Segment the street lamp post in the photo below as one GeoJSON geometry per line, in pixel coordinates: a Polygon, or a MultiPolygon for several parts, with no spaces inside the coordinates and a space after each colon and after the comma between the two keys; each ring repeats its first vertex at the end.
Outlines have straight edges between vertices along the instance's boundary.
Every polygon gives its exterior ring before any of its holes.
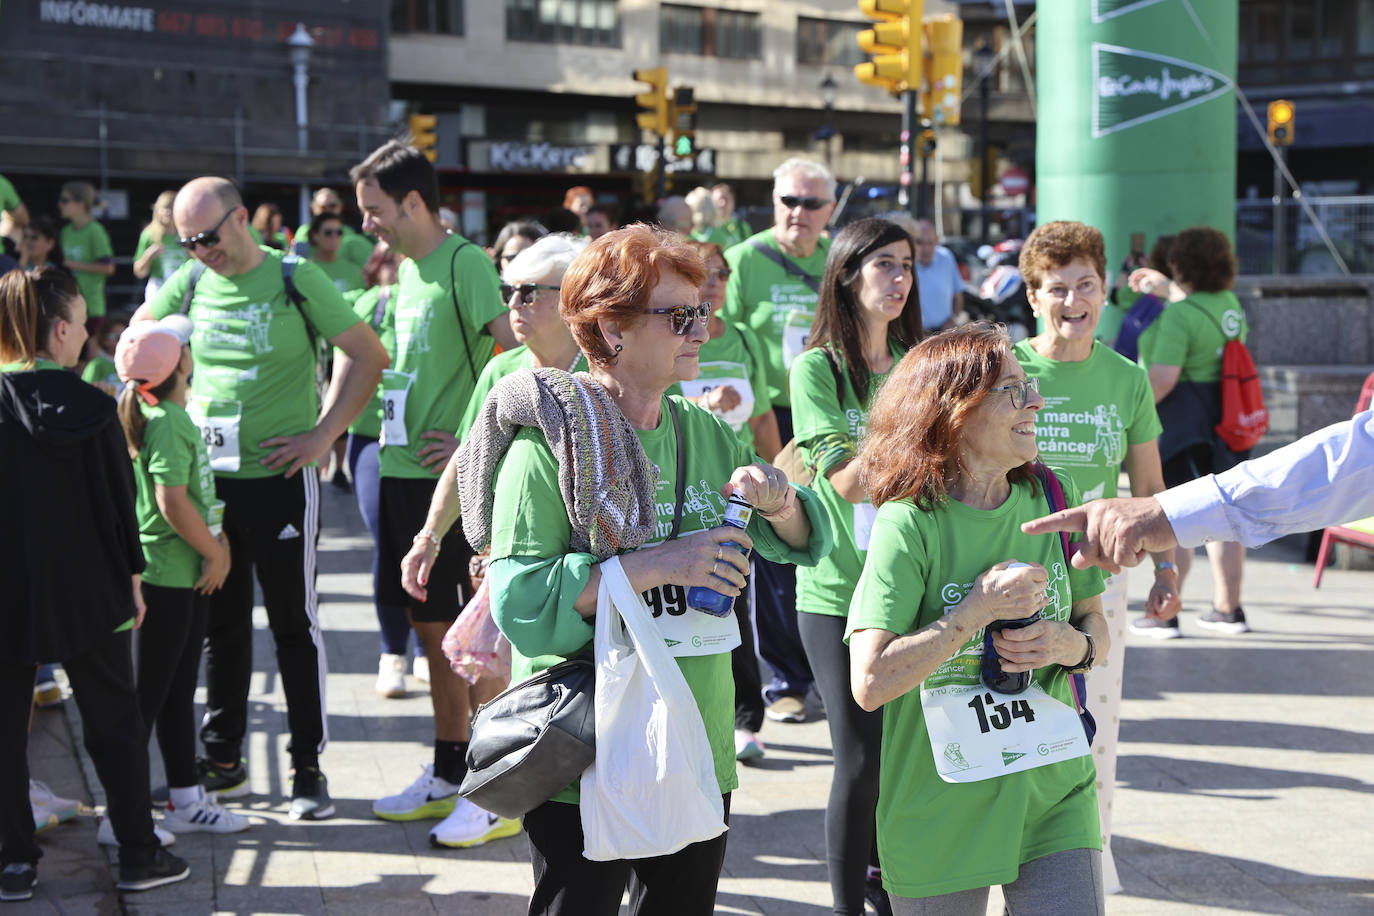
{"type": "Polygon", "coordinates": [[[838,85],[828,71],[819,85],[824,107],[824,122],[821,128],[817,132],[817,136],[824,145],[824,155],[827,168],[832,168],[832,144],[834,133],[833,120],[833,111],[838,85]]]}
{"type": "Polygon", "coordinates": [[[979,163],[980,185],[980,238],[983,245],[989,242],[988,212],[988,196],[990,179],[989,170],[989,105],[990,77],[989,68],[994,57],[994,53],[985,39],[974,52],[974,58],[978,68],[980,100],[980,141],[979,145],[980,159],[979,163]]]}
{"type": "MultiPolygon", "coordinates": [[[[304,159],[308,151],[308,124],[307,91],[309,79],[308,67],[312,49],[315,42],[306,29],[304,23],[298,22],[294,32],[286,39],[292,65],[295,96],[297,139],[297,148],[301,158],[301,168],[304,169],[304,159]]],[[[299,221],[303,225],[310,218],[308,182],[302,181],[299,186],[299,221]]]]}

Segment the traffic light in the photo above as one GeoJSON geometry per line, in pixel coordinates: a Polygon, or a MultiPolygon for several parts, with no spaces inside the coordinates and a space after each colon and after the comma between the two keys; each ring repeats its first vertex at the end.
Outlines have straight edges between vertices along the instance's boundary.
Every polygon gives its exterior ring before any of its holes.
{"type": "Polygon", "coordinates": [[[859,0],[858,6],[864,14],[876,20],[871,28],[858,33],[857,42],[860,49],[873,56],[870,61],[856,66],[854,71],[859,81],[897,93],[921,88],[922,56],[921,52],[923,0],[859,0]]]}
{"type": "Polygon", "coordinates": [[[411,143],[425,155],[432,163],[438,159],[436,130],[437,124],[437,119],[435,115],[414,113],[408,116],[408,124],[410,133],[411,143]]]}
{"type": "Polygon", "coordinates": [[[1293,102],[1283,99],[1279,99],[1270,102],[1268,106],[1268,138],[1273,146],[1287,146],[1292,144],[1294,139],[1294,131],[1295,109],[1293,102]]]}
{"type": "Polygon", "coordinates": [[[697,107],[693,87],[677,87],[674,91],[674,96],[670,106],[670,119],[673,136],[672,151],[675,157],[681,159],[691,157],[695,152],[695,136],[697,107]]]}
{"type": "Polygon", "coordinates": [[[634,79],[649,84],[650,89],[635,96],[635,101],[643,110],[637,114],[637,123],[640,128],[665,136],[669,130],[669,102],[667,94],[667,69],[662,67],[634,70],[634,79]]]}
{"type": "Polygon", "coordinates": [[[927,18],[923,24],[926,52],[924,56],[924,79],[921,106],[924,117],[941,126],[958,125],[960,120],[960,102],[963,70],[962,21],[950,14],[927,18]]]}

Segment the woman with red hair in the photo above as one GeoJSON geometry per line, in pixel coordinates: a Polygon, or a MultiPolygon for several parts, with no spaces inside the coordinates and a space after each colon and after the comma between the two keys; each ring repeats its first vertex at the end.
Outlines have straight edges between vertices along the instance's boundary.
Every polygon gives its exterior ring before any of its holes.
{"type": "MultiPolygon", "coordinates": [[[[813,564],[830,549],[830,527],[824,510],[810,492],[790,485],[781,471],[757,461],[728,424],[668,389],[696,377],[712,306],[698,301],[706,269],[698,253],[673,235],[638,225],[604,234],[575,259],[563,277],[559,308],[592,369],[571,379],[608,410],[595,434],[598,443],[626,441],[659,470],[653,491],[636,494],[651,516],[635,550],[621,550],[621,564],[634,589],[642,594],[697,703],[712,752],[727,819],[730,793],[737,785],[733,737],[734,696],[730,653],[740,638],[733,612],[719,618],[688,607],[686,590],[699,585],[734,598],[745,580],[749,558],[723,544],[732,540],[777,562],[813,564]],[[721,525],[728,495],[740,495],[755,508],[746,530],[721,525]]],[[[526,426],[515,435],[496,470],[491,490],[489,583],[493,618],[511,643],[513,682],[584,652],[593,638],[602,555],[573,549],[577,538],[560,485],[560,464],[542,427],[526,426]]],[[[535,882],[530,914],[615,915],[628,885],[633,914],[711,914],[725,849],[725,833],[657,857],[604,862],[585,859],[577,782],[525,815],[535,882]]],[[[497,386],[463,447],[481,455],[490,414],[499,410],[502,388],[497,386]]],[[[474,518],[488,510],[463,500],[464,523],[471,540],[474,518]]],[[[541,369],[539,379],[568,382],[559,369],[541,369]]],[[[581,469],[596,476],[604,470],[597,459],[581,469]]],[[[523,382],[519,371],[500,383],[523,382]]],[[[459,492],[468,485],[460,470],[459,492]]]]}
{"type": "MultiPolygon", "coordinates": [[[[859,457],[861,480],[877,509],[866,559],[848,616],[853,698],[867,711],[884,707],[876,830],[884,880],[894,914],[985,912],[989,885],[1000,884],[1012,912],[1104,913],[1095,773],[1069,675],[1087,670],[1108,651],[1107,628],[1100,609],[1101,573],[1072,568],[1057,538],[1024,535],[1018,525],[1047,511],[1036,467],[1036,416],[1044,402],[1013,356],[1004,330],[978,322],[927,339],[904,356],[873,402],[859,457]]],[[[1062,481],[1070,506],[1078,501],[1071,481],[1062,481]]]]}

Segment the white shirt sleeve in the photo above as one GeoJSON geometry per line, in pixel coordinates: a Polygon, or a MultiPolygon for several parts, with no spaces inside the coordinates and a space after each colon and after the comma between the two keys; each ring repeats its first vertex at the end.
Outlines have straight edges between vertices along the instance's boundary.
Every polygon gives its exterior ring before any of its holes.
{"type": "Polygon", "coordinates": [[[1374,411],[1365,411],[1349,421],[1335,424],[1260,458],[1249,460],[1222,474],[1203,477],[1156,495],[1182,546],[1190,547],[1212,540],[1237,541],[1254,548],[1287,534],[1314,530],[1374,515],[1374,411]]]}

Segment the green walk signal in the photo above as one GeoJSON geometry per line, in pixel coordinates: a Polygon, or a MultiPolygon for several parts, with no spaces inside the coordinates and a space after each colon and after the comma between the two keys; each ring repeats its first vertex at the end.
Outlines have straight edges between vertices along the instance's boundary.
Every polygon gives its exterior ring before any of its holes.
{"type": "Polygon", "coordinates": [[[693,138],[689,135],[678,135],[675,140],[673,153],[676,158],[686,158],[690,157],[694,154],[693,143],[693,138]]]}

